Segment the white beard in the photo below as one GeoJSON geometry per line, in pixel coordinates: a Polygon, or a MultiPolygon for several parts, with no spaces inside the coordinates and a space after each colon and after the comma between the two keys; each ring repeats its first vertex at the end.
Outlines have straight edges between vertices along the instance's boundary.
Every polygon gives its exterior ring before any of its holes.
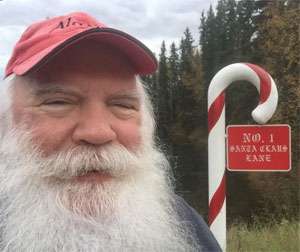
{"type": "Polygon", "coordinates": [[[199,251],[191,233],[180,221],[174,208],[174,196],[170,180],[168,164],[163,154],[154,148],[146,147],[136,153],[132,153],[119,146],[108,146],[99,150],[92,150],[85,147],[74,149],[59,155],[43,158],[37,149],[33,147],[27,134],[18,130],[3,133],[0,145],[0,241],[0,251],[70,251],[74,252],[85,251],[199,251]],[[100,169],[115,177],[102,183],[79,183],[71,182],[70,178],[86,172],[90,169],[100,169]]]}

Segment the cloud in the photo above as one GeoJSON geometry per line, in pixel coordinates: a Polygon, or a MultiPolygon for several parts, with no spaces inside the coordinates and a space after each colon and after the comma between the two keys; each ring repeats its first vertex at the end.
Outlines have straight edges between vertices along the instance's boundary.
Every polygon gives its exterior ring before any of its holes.
{"type": "Polygon", "coordinates": [[[167,0],[163,1],[157,0],[112,0],[108,1],[88,0],[74,0],[70,1],[64,0],[59,1],[55,0],[49,0],[45,1],[39,0],[2,0],[0,3],[0,30],[1,34],[0,45],[0,69],[4,67],[11,53],[12,48],[21,34],[27,26],[34,22],[50,17],[61,15],[74,11],[82,11],[87,12],[96,18],[112,27],[125,31],[141,40],[152,50],[158,55],[160,47],[162,41],[165,40],[168,46],[172,42],[179,42],[180,39],[186,27],[190,27],[196,43],[198,40],[198,27],[200,23],[200,17],[203,9],[208,9],[210,3],[215,4],[216,0],[167,0]]]}
{"type": "Polygon", "coordinates": [[[0,47],[0,78],[1,78],[4,71],[5,66],[8,61],[13,49],[14,43],[14,42],[18,40],[21,34],[24,30],[27,27],[20,25],[7,25],[3,26],[0,26],[0,31],[1,37],[0,42],[1,40],[0,47]]]}

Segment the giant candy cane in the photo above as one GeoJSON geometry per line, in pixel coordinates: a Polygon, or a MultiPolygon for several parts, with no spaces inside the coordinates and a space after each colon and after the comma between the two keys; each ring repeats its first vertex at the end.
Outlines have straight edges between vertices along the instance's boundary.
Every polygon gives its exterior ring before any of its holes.
{"type": "Polygon", "coordinates": [[[271,76],[261,68],[256,65],[245,63],[236,63],[227,66],[222,69],[215,75],[210,84],[208,92],[208,129],[209,133],[208,140],[209,183],[209,224],[211,229],[222,249],[226,251],[226,211],[225,168],[225,90],[232,82],[244,80],[254,84],[260,94],[260,100],[259,104],[252,112],[252,116],[255,121],[260,124],[266,123],[272,116],[275,111],[277,105],[278,97],[277,89],[271,76]]]}

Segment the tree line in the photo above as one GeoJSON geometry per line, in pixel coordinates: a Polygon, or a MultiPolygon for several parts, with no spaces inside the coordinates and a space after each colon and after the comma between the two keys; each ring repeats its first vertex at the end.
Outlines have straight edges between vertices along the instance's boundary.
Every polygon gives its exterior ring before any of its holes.
{"type": "MultiPolygon", "coordinates": [[[[177,191],[205,216],[207,215],[208,196],[207,133],[207,92],[210,81],[216,72],[226,65],[237,62],[248,62],[260,65],[271,74],[277,85],[279,93],[279,101],[277,110],[269,124],[284,123],[291,125],[292,131],[292,171],[285,173],[227,173],[227,187],[228,219],[230,223],[240,218],[249,223],[254,218],[268,219],[299,218],[300,132],[300,110],[299,59],[300,51],[299,34],[300,14],[299,2],[295,0],[219,0],[216,8],[210,7],[208,11],[202,13],[199,22],[199,37],[195,39],[187,27],[178,45],[174,41],[168,49],[163,40],[159,56],[159,68],[157,73],[142,78],[146,83],[154,103],[160,147],[167,152],[177,180],[177,191]]],[[[258,95],[256,89],[247,83],[240,85],[231,85],[226,91],[226,112],[227,124],[254,124],[250,114],[258,102],[258,95]]]]}

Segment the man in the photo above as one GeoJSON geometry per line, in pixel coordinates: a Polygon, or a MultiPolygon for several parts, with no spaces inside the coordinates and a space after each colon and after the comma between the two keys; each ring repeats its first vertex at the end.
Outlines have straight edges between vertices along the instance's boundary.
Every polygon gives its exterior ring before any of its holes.
{"type": "Polygon", "coordinates": [[[6,68],[6,80],[1,84],[0,167],[0,185],[1,251],[219,251],[219,248],[201,217],[180,198],[174,194],[168,162],[156,146],[153,138],[154,126],[151,104],[138,75],[153,73],[158,66],[153,55],[142,43],[126,33],[107,27],[85,13],[76,12],[68,15],[46,20],[32,25],[24,33],[16,45],[12,56],[6,68]]]}

